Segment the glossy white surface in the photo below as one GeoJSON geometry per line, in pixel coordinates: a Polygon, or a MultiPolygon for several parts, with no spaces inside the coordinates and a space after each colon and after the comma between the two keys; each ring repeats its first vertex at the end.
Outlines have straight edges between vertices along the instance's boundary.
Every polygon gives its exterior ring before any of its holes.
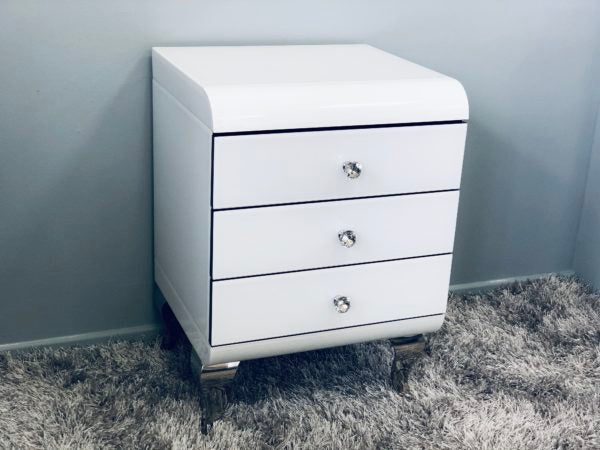
{"type": "Polygon", "coordinates": [[[213,133],[262,130],[463,120],[469,115],[463,88],[454,80],[365,45],[326,46],[233,47],[153,49],[154,146],[155,280],[205,365],[435,331],[443,323],[451,259],[450,255],[371,264],[343,265],[452,252],[458,191],[399,196],[394,194],[459,188],[466,124],[457,124],[220,136],[213,133]],[[345,160],[356,160],[364,166],[359,178],[348,179],[341,170],[345,160]],[[358,241],[348,249],[339,244],[338,231],[354,229],[358,241]],[[334,310],[334,295],[348,295],[351,309],[342,315],[334,310]],[[210,280],[296,270],[301,272],[218,281],[210,280]],[[213,234],[213,264],[211,276],[211,226],[213,234]],[[397,320],[427,314],[436,316],[397,320]],[[216,211],[212,209],[242,207],[246,208],[216,211]],[[299,203],[266,207],[254,206],[299,203]]]}
{"type": "Polygon", "coordinates": [[[256,341],[245,343],[212,347],[205,355],[209,364],[258,358],[288,353],[298,352],[375,340],[434,332],[442,326],[444,319],[444,314],[422,318],[396,321],[370,325],[286,337],[256,341]]]}
{"type": "Polygon", "coordinates": [[[458,189],[460,184],[466,129],[466,124],[440,125],[303,132],[215,137],[213,208],[223,208],[383,195],[437,190],[458,189]],[[346,161],[356,161],[361,163],[363,170],[358,178],[349,179],[341,168],[346,161]]]}
{"type": "Polygon", "coordinates": [[[216,282],[213,283],[212,346],[290,335],[327,330],[441,313],[445,312],[452,256],[441,256],[364,265],[216,282]],[[337,312],[333,304],[333,298],[338,295],[346,296],[350,302],[350,309],[344,313],[337,312]]]}
{"type": "Polygon", "coordinates": [[[208,342],[209,294],[210,278],[210,214],[211,133],[203,124],[161,87],[155,83],[153,87],[154,144],[153,155],[154,181],[154,236],[155,280],[186,333],[198,348],[207,348],[208,342]]]}
{"type": "Polygon", "coordinates": [[[215,212],[213,219],[213,278],[218,279],[357,263],[452,252],[458,201],[458,191],[388,197],[223,211],[215,212]],[[338,231],[353,230],[357,236],[357,243],[351,248],[342,247],[338,239],[338,231]]]}
{"type": "Polygon", "coordinates": [[[246,46],[242,47],[158,47],[153,49],[153,77],[214,132],[231,132],[263,130],[460,120],[468,120],[468,102],[462,85],[453,79],[367,45],[351,45],[246,46]]]}

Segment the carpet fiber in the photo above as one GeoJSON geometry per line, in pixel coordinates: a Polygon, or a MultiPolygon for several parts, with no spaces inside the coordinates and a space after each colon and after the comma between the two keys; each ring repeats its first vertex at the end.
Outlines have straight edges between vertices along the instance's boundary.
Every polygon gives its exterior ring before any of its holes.
{"type": "Polygon", "coordinates": [[[0,354],[0,447],[129,448],[501,448],[600,448],[600,298],[572,278],[554,278],[514,285],[483,295],[451,296],[444,329],[429,337],[426,352],[411,374],[407,390],[401,395],[390,388],[389,371],[392,355],[385,341],[241,363],[233,393],[233,404],[207,437],[199,434],[200,409],[197,388],[190,378],[184,347],[165,351],[159,342],[117,342],[87,347],[37,350],[18,354],[0,354]]]}

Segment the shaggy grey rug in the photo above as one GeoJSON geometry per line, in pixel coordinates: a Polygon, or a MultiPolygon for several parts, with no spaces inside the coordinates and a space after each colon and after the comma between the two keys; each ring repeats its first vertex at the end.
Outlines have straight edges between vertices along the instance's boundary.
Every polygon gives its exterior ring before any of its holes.
{"type": "Polygon", "coordinates": [[[207,437],[199,433],[200,410],[198,390],[190,379],[184,348],[164,350],[159,342],[118,342],[86,347],[36,350],[24,354],[0,354],[0,447],[91,448],[111,447],[132,448],[489,448],[501,449],[600,448],[600,298],[574,279],[555,278],[519,284],[484,295],[452,296],[444,329],[429,338],[427,351],[412,373],[407,391],[401,395],[392,390],[388,379],[392,353],[386,343],[379,342],[242,363],[233,392],[234,404],[207,437]]]}

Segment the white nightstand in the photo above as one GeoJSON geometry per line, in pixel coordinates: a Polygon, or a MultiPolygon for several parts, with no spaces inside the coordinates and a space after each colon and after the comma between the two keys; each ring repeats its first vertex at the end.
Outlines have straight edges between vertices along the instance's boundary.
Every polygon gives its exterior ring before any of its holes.
{"type": "MultiPolygon", "coordinates": [[[[155,273],[157,284],[200,359],[194,359],[203,380],[231,378],[241,360],[386,338],[414,337],[437,330],[442,324],[446,308],[468,111],[467,98],[460,82],[366,45],[303,46],[193,47],[154,48],[153,53],[155,273]]],[[[393,342],[398,346],[421,347],[416,337],[393,342]]]]}

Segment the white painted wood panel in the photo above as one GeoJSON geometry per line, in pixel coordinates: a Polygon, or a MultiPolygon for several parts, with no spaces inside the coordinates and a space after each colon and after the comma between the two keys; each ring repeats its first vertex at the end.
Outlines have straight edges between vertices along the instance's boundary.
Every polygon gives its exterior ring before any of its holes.
{"type": "Polygon", "coordinates": [[[224,345],[210,348],[210,353],[207,360],[207,364],[212,364],[266,357],[270,356],[352,344],[362,342],[436,332],[442,326],[445,315],[435,315],[418,318],[394,321],[348,328],[337,329],[330,331],[320,332],[247,342],[239,344],[224,345]]]}
{"type": "Polygon", "coordinates": [[[212,135],[205,125],[189,112],[171,95],[157,83],[153,83],[153,116],[154,120],[153,159],[154,181],[154,237],[155,279],[175,315],[199,354],[208,357],[208,327],[210,272],[210,232],[211,218],[210,205],[211,151],[212,135]]]}
{"type": "Polygon", "coordinates": [[[458,191],[447,192],[282,206],[222,211],[215,212],[213,220],[213,279],[218,279],[333,266],[452,252],[458,201],[458,191]],[[353,230],[358,238],[354,247],[347,248],[341,245],[337,233],[344,230],[353,230]]]}
{"type": "Polygon", "coordinates": [[[232,280],[213,282],[212,313],[212,345],[219,345],[368,324],[379,322],[445,313],[452,257],[448,255],[364,265],[232,280]],[[350,302],[350,309],[345,313],[338,313],[332,301],[338,295],[346,296],[350,302]]]}
{"type": "Polygon", "coordinates": [[[226,208],[347,198],[454,189],[459,189],[467,124],[438,125],[338,130],[215,137],[213,208],[226,208]],[[342,168],[345,161],[357,161],[363,166],[359,178],[349,179],[342,168]]]}
{"type": "Polygon", "coordinates": [[[468,119],[469,110],[466,94],[461,84],[456,80],[367,45],[343,45],[164,47],[152,48],[153,77],[214,132],[228,132],[383,124],[427,122],[468,119]]]}

